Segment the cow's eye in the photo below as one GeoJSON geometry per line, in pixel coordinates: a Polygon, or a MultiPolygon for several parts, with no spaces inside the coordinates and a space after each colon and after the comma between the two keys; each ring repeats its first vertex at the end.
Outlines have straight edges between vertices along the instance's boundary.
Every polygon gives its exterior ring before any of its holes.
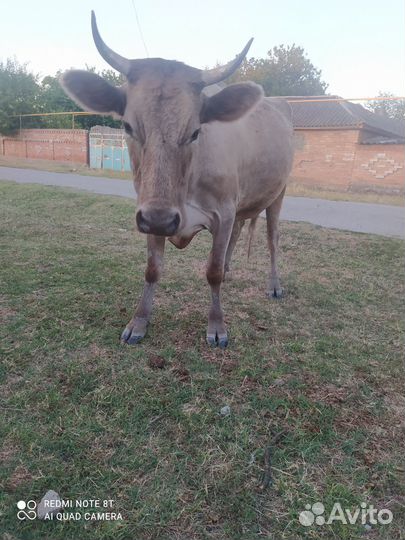
{"type": "Polygon", "coordinates": [[[192,142],[196,140],[197,139],[200,132],[200,129],[198,129],[194,131],[190,138],[190,142],[192,142]]]}
{"type": "Polygon", "coordinates": [[[129,136],[133,136],[133,130],[131,126],[127,122],[123,122],[123,124],[125,131],[129,136]]]}

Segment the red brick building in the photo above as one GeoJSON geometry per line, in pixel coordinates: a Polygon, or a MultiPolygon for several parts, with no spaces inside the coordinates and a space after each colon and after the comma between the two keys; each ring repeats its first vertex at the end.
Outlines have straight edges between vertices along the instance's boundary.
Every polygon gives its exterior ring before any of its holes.
{"type": "MultiPolygon", "coordinates": [[[[403,122],[380,116],[370,112],[360,105],[344,101],[339,102],[321,101],[308,101],[315,98],[298,97],[289,99],[293,110],[293,119],[296,142],[296,149],[294,165],[291,175],[292,182],[325,188],[349,191],[361,191],[372,190],[382,192],[403,192],[405,187],[405,126],[403,122]]],[[[325,100],[332,97],[324,96],[325,100]]]]}

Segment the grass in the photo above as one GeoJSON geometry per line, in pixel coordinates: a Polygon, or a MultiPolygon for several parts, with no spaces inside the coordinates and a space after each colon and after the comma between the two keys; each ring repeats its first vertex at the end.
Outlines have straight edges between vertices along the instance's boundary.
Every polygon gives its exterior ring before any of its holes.
{"type": "Polygon", "coordinates": [[[366,203],[391,205],[396,206],[405,206],[405,202],[404,193],[395,193],[394,190],[382,190],[379,193],[378,188],[371,186],[361,191],[331,189],[325,184],[324,186],[318,185],[306,185],[298,181],[290,180],[286,192],[287,196],[316,198],[339,201],[361,202],[366,203]]]}
{"type": "Polygon", "coordinates": [[[236,248],[233,280],[223,284],[223,301],[231,341],[227,351],[209,349],[204,340],[209,294],[204,275],[210,235],[201,233],[185,251],[167,247],[165,275],[156,298],[154,317],[146,340],[137,347],[120,346],[119,338],[142,288],[146,239],[133,231],[134,207],[132,201],[75,193],[54,188],[0,183],[2,340],[0,460],[0,527],[4,540],[151,539],[243,540],[258,539],[403,539],[403,420],[402,325],[404,281],[403,241],[282,222],[281,233],[281,269],[287,296],[277,303],[264,298],[267,263],[263,222],[259,227],[250,261],[246,260],[244,240],[236,248]],[[65,499],[113,499],[114,511],[122,513],[123,521],[17,521],[17,500],[38,500],[51,488],[65,499]],[[393,511],[394,522],[366,529],[361,523],[301,526],[298,513],[319,500],[329,513],[335,501],[352,510],[362,502],[393,511]],[[267,467],[265,453],[270,444],[272,483],[264,490],[260,484],[267,467]],[[220,408],[229,405],[231,414],[221,417],[220,408]]]}
{"type": "MultiPolygon", "coordinates": [[[[363,191],[359,192],[327,189],[327,186],[309,186],[296,181],[291,180],[288,185],[287,190],[287,195],[295,197],[305,197],[341,201],[359,202],[400,206],[405,206],[405,199],[403,194],[393,193],[379,193],[372,188],[368,191],[363,191]]],[[[121,179],[132,180],[132,173],[89,168],[87,165],[78,163],[49,161],[45,160],[31,159],[22,159],[0,156],[0,166],[9,167],[26,168],[61,173],[75,173],[83,175],[116,179],[121,179]]]]}
{"type": "Polygon", "coordinates": [[[102,169],[91,169],[87,164],[70,162],[52,161],[48,160],[32,159],[9,157],[0,156],[0,167],[25,168],[60,173],[76,173],[81,175],[101,177],[116,179],[123,179],[132,180],[133,176],[131,172],[106,170],[102,169]]]}

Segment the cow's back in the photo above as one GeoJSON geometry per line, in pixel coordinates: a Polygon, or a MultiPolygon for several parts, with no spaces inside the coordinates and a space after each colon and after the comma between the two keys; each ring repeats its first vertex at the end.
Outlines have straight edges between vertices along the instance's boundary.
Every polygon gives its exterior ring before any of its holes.
{"type": "Polygon", "coordinates": [[[293,156],[293,131],[290,105],[284,99],[263,98],[254,109],[235,122],[213,122],[204,127],[199,152],[199,172],[205,189],[211,186],[218,193],[235,201],[237,205],[237,212],[243,217],[250,217],[270,205],[282,190],[285,185],[292,166],[293,156]]]}

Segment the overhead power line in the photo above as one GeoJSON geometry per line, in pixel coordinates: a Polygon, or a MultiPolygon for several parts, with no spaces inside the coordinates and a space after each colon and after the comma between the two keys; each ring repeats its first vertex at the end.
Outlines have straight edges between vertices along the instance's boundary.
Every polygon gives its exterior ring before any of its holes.
{"type": "Polygon", "coordinates": [[[149,54],[143,34],[140,23],[134,0],[131,0],[132,5],[134,10],[137,24],[140,36],[144,46],[147,57],[149,58],[149,54]]]}

